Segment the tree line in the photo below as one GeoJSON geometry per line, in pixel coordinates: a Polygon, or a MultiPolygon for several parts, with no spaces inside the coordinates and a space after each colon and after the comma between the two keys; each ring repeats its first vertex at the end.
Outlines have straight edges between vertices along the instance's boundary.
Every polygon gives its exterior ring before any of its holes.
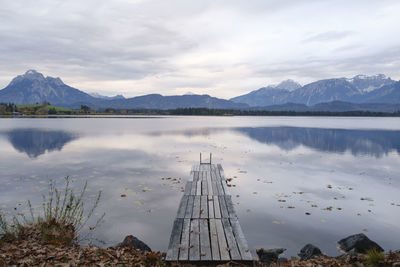
{"type": "Polygon", "coordinates": [[[52,115],[56,114],[63,115],[80,115],[84,114],[93,115],[109,114],[120,115],[174,115],[197,116],[358,116],[381,117],[400,117],[400,110],[396,112],[351,111],[346,111],[342,112],[332,111],[278,111],[256,110],[219,109],[197,108],[181,108],[164,110],[156,109],[118,109],[110,108],[97,110],[93,109],[86,105],[81,105],[80,109],[64,109],[52,106],[47,102],[40,105],[32,105],[20,106],[10,103],[0,103],[0,115],[10,115],[16,113],[28,115],[52,115]]]}

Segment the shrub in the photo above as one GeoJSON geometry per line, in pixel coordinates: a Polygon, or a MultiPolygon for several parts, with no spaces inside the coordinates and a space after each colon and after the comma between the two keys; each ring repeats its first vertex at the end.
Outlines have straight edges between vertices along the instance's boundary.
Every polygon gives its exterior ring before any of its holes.
{"type": "Polygon", "coordinates": [[[57,114],[57,112],[56,108],[52,107],[53,108],[48,109],[48,114],[51,115],[57,114]]]}
{"type": "Polygon", "coordinates": [[[385,257],[383,253],[374,248],[372,249],[367,251],[366,256],[366,262],[367,266],[377,267],[382,265],[383,261],[384,261],[385,257]]]}
{"type": "MultiPolygon", "coordinates": [[[[0,212],[0,240],[4,242],[16,239],[26,239],[33,238],[42,242],[46,243],[68,245],[73,245],[77,243],[80,238],[79,234],[82,229],[87,223],[92,216],[99,203],[101,196],[101,191],[99,191],[92,207],[87,210],[84,204],[84,198],[87,187],[87,181],[79,193],[75,193],[70,187],[70,177],[65,177],[65,188],[60,192],[56,187],[55,182],[51,181],[49,185],[49,191],[47,196],[43,195],[42,211],[36,217],[30,201],[28,199],[28,205],[30,213],[30,219],[23,214],[13,215],[12,222],[8,222],[0,212]]],[[[97,221],[93,227],[89,227],[90,230],[95,230],[103,219],[105,214],[103,214],[97,221]]]]}

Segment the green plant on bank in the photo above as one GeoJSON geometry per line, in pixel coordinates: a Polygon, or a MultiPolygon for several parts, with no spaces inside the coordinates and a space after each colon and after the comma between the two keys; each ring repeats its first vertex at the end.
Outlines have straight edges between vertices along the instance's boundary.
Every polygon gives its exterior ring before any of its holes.
{"type": "Polygon", "coordinates": [[[372,249],[367,251],[366,256],[365,263],[366,261],[367,266],[375,267],[382,266],[385,256],[383,253],[384,252],[379,251],[374,248],[372,249]]]}
{"type": "MultiPolygon", "coordinates": [[[[73,245],[77,243],[80,238],[79,233],[93,215],[95,210],[98,206],[101,196],[101,191],[99,191],[92,207],[86,210],[84,199],[87,188],[87,181],[79,193],[75,193],[70,187],[70,177],[65,177],[65,188],[61,191],[57,189],[54,181],[50,181],[48,195],[43,195],[42,211],[39,215],[35,216],[33,207],[28,199],[28,204],[30,215],[28,219],[24,214],[13,215],[11,222],[7,222],[4,216],[0,212],[0,241],[5,242],[20,239],[25,239],[34,238],[46,243],[68,245],[73,245]]],[[[89,230],[94,231],[103,219],[105,214],[103,214],[89,230]]]]}

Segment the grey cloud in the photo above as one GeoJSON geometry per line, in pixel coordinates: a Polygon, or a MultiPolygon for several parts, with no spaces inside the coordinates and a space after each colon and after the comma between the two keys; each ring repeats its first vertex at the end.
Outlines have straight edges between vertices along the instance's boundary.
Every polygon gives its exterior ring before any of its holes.
{"type": "Polygon", "coordinates": [[[335,78],[344,77],[352,77],[358,74],[378,74],[377,69],[395,79],[398,79],[398,67],[400,64],[400,48],[396,47],[392,47],[382,51],[369,54],[371,55],[354,56],[342,59],[331,59],[309,58],[301,60],[295,60],[285,61],[275,65],[261,66],[256,70],[253,71],[259,75],[269,76],[288,77],[306,78],[307,83],[319,79],[335,78]]]}
{"type": "MultiPolygon", "coordinates": [[[[65,19],[59,19],[54,15],[38,20],[36,14],[29,14],[20,21],[21,17],[16,12],[10,11],[7,20],[1,19],[3,25],[0,35],[0,59],[10,65],[18,65],[31,66],[40,65],[45,68],[49,68],[59,65],[70,65],[70,74],[84,73],[92,78],[100,79],[105,77],[112,77],[116,79],[137,79],[160,72],[169,71],[173,69],[171,65],[166,59],[192,48],[194,44],[177,33],[155,20],[151,21],[134,16],[125,20],[117,17],[114,21],[97,23],[99,18],[92,15],[84,16],[80,14],[66,14],[65,19]]],[[[113,19],[106,16],[104,20],[113,19]]]]}
{"type": "MultiPolygon", "coordinates": [[[[387,39],[383,42],[371,43],[364,34],[365,29],[361,27],[352,28],[352,19],[359,14],[368,14],[360,19],[368,20],[375,12],[388,12],[399,8],[397,0],[375,1],[366,0],[350,2],[339,0],[335,4],[314,0],[298,1],[294,0],[216,1],[209,0],[199,1],[174,0],[170,1],[87,0],[81,1],[38,0],[34,2],[19,0],[3,1],[0,11],[0,88],[4,87],[9,78],[33,68],[50,75],[59,76],[65,80],[71,77],[81,77],[86,83],[92,81],[102,86],[102,81],[125,80],[143,82],[140,89],[133,84],[131,88],[120,88],[133,93],[151,90],[167,93],[177,88],[197,88],[207,90],[218,87],[217,96],[224,89],[223,95],[232,97],[239,93],[248,91],[249,87],[239,89],[240,84],[257,88],[263,86],[260,80],[295,78],[301,82],[328,77],[334,77],[365,72],[382,73],[398,77],[399,51],[394,47],[399,46],[400,38],[396,37],[397,27],[387,28],[377,25],[387,32],[387,39]],[[333,25],[323,19],[338,13],[349,26],[343,29],[343,25],[333,25]],[[305,53],[292,55],[288,53],[272,60],[268,55],[278,54],[283,50],[298,50],[305,53]],[[340,47],[330,46],[332,40],[341,40],[340,47]],[[328,48],[333,52],[329,55],[322,56],[320,52],[328,48]],[[342,56],[353,51],[362,51],[356,56],[342,56]],[[241,67],[246,71],[246,78],[236,71],[241,67]],[[346,17],[344,11],[360,11],[346,17]],[[320,23],[313,22],[311,18],[321,16],[320,23]],[[148,88],[150,84],[158,88],[148,88]],[[266,45],[257,47],[260,42],[266,45]],[[221,55],[228,52],[231,56],[221,55]],[[327,7],[336,8],[331,11],[327,7]]],[[[80,89],[78,80],[73,84],[80,89]]]]}
{"type": "Polygon", "coordinates": [[[303,42],[323,42],[339,40],[351,35],[355,33],[351,31],[327,31],[329,32],[318,33],[320,34],[313,35],[303,40],[303,42]]]}

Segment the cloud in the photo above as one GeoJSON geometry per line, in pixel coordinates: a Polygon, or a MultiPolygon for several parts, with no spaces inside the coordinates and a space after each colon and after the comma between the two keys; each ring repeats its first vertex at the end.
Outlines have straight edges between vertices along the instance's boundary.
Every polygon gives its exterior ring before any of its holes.
{"type": "Polygon", "coordinates": [[[327,31],[329,32],[325,32],[314,35],[305,39],[303,42],[319,42],[334,41],[342,39],[350,35],[354,34],[353,32],[349,31],[340,31],[342,32],[336,31],[327,31]]]}
{"type": "Polygon", "coordinates": [[[221,97],[232,97],[289,78],[305,83],[318,79],[365,73],[385,73],[399,80],[398,50],[394,49],[400,45],[398,31],[400,3],[394,0],[376,1],[364,0],[349,1],[339,0],[332,2],[311,0],[301,1],[286,0],[224,1],[188,1],[178,0],[164,1],[92,0],[80,1],[38,0],[34,2],[20,0],[4,1],[0,7],[0,88],[6,86],[12,77],[33,68],[50,76],[59,76],[67,83],[85,91],[103,93],[108,95],[122,93],[127,96],[151,93],[173,94],[186,92],[205,93],[221,97]]]}

